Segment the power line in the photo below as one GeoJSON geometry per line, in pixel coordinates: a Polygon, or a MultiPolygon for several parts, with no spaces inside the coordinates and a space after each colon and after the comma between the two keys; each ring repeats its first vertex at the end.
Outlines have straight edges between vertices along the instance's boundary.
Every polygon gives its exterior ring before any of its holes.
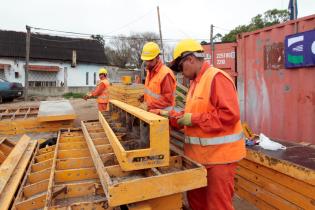
{"type": "Polygon", "coordinates": [[[150,11],[143,15],[131,21],[126,24],[125,24],[117,29],[114,30],[106,34],[108,35],[113,33],[116,32],[120,31],[125,28],[137,22],[149,14],[154,10],[152,8],[150,11]]]}
{"type": "MultiPolygon", "coordinates": [[[[88,38],[92,40],[96,40],[91,37],[97,35],[95,34],[81,33],[68,31],[64,31],[52,29],[43,28],[35,27],[31,27],[32,29],[45,31],[56,32],[60,33],[71,34],[71,35],[67,37],[75,38],[86,39],[88,38]]],[[[119,36],[118,36],[102,34],[96,34],[107,40],[116,39],[125,40],[123,39],[132,40],[147,40],[146,38],[140,37],[119,36]]],[[[176,42],[181,40],[181,38],[164,38],[163,41],[170,42],[176,42]]],[[[56,36],[56,34],[49,33],[45,33],[41,35],[45,35],[56,36]]],[[[207,38],[194,38],[199,41],[207,40],[207,38]]],[[[154,41],[158,41],[159,39],[157,38],[155,39],[151,39],[154,41]]],[[[44,39],[46,38],[39,37],[35,37],[41,39],[45,40],[44,39]]],[[[46,40],[49,41],[54,41],[54,40],[48,39],[46,40]]],[[[64,41],[56,40],[55,41],[57,41],[62,42],[64,41]]],[[[38,35],[42,33],[37,33],[38,35]]],[[[68,42],[69,41],[65,41],[63,42],[68,42]]],[[[71,42],[73,41],[75,40],[71,40],[71,42]]],[[[32,36],[34,35],[33,33],[32,36]]]]}

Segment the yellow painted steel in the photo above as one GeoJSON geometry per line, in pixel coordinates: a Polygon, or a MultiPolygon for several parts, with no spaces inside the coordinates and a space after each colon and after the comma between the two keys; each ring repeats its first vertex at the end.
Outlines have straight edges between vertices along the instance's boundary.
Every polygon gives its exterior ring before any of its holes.
{"type": "Polygon", "coordinates": [[[294,178],[315,186],[315,171],[311,169],[300,166],[284,160],[280,160],[272,158],[262,152],[256,151],[247,148],[247,152],[246,159],[263,165],[267,167],[280,172],[288,175],[294,178]]]}
{"type": "Polygon", "coordinates": [[[31,141],[28,145],[28,146],[24,153],[15,169],[14,173],[10,176],[10,179],[0,195],[0,209],[2,210],[8,209],[12,202],[14,198],[16,192],[19,186],[24,174],[27,167],[37,145],[37,141],[31,141]]]}
{"type": "Polygon", "coordinates": [[[167,119],[135,107],[116,100],[110,100],[110,104],[130,114],[144,122],[149,125],[149,148],[144,149],[140,149],[130,150],[126,151],[117,137],[105,119],[101,112],[99,112],[99,120],[103,127],[107,137],[108,138],[116,156],[122,169],[126,171],[136,170],[154,167],[167,166],[169,162],[170,149],[169,144],[169,123],[167,119]]]}
{"type": "Polygon", "coordinates": [[[148,200],[136,203],[130,204],[128,206],[128,210],[181,210],[182,208],[182,195],[181,193],[177,193],[169,196],[166,196],[148,200]]]}
{"type": "Polygon", "coordinates": [[[207,182],[206,177],[206,169],[197,163],[191,161],[182,156],[173,156],[169,159],[168,166],[130,171],[126,171],[119,165],[112,164],[108,166],[105,165],[99,153],[98,153],[91,137],[88,129],[90,122],[87,122],[87,127],[85,126],[85,122],[81,122],[81,126],[84,134],[98,174],[109,203],[111,207],[143,201],[162,197],[180,193],[189,190],[201,187],[206,186],[207,182]]]}

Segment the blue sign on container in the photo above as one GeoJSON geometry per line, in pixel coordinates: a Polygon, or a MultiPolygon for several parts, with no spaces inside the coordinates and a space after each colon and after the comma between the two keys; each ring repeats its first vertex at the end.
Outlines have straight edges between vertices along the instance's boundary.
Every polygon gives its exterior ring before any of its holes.
{"type": "Polygon", "coordinates": [[[311,30],[313,31],[309,31],[286,36],[285,41],[285,67],[288,68],[306,67],[315,66],[315,30],[311,30]]]}

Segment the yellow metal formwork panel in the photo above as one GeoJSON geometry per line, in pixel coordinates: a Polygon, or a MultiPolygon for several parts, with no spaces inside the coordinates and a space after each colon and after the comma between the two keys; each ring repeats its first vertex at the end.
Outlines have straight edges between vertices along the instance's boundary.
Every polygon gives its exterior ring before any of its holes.
{"type": "Polygon", "coordinates": [[[102,209],[113,210],[107,204],[107,200],[103,191],[90,155],[86,151],[87,146],[84,138],[79,138],[83,135],[81,129],[64,129],[59,132],[56,145],[47,147],[42,149],[37,148],[31,162],[12,207],[12,209],[22,210],[43,209],[102,209]],[[68,148],[63,144],[74,143],[76,146],[68,148]],[[84,148],[76,145],[86,144],[84,148]],[[78,157],[78,154],[83,154],[85,157],[78,157]]]}
{"type": "Polygon", "coordinates": [[[0,134],[7,135],[12,135],[28,133],[48,132],[52,132],[59,131],[60,128],[66,128],[73,127],[74,123],[75,115],[71,106],[70,102],[58,101],[53,101],[51,102],[41,102],[41,106],[25,106],[13,108],[14,107],[4,108],[0,109],[0,134]]]}
{"type": "MultiPolygon", "coordinates": [[[[101,125],[96,121],[88,121],[86,122],[81,122],[81,126],[97,172],[106,195],[108,199],[109,206],[113,207],[125,204],[129,204],[137,202],[144,202],[138,205],[140,210],[140,206],[144,206],[154,209],[162,209],[160,208],[153,208],[145,202],[151,199],[158,199],[162,197],[169,196],[205,186],[207,185],[206,173],[206,169],[201,165],[190,160],[185,157],[172,152],[167,165],[162,167],[154,167],[146,169],[130,171],[125,171],[118,163],[118,158],[113,154],[108,151],[97,152],[95,142],[97,141],[99,145],[109,145],[110,141],[108,137],[104,137],[101,144],[100,140],[92,138],[91,135],[97,136],[94,129],[101,125]]],[[[98,134],[104,133],[104,131],[99,131],[98,134]]],[[[182,205],[180,201],[180,206],[182,205]]]]}
{"type": "Polygon", "coordinates": [[[4,174],[1,174],[1,186],[0,199],[0,209],[4,210],[9,208],[21,181],[29,163],[37,144],[37,141],[28,141],[28,138],[25,136],[20,139],[21,140],[17,143],[16,147],[14,146],[11,152],[1,166],[0,171],[4,170],[4,174]],[[18,158],[19,160],[15,159],[18,158]]]}
{"type": "Polygon", "coordinates": [[[170,149],[169,144],[169,123],[167,119],[163,117],[150,113],[135,107],[116,100],[110,100],[110,114],[104,114],[99,111],[99,120],[112,147],[122,169],[122,170],[128,171],[163,166],[167,166],[169,163],[169,153],[170,149]],[[119,138],[125,136],[131,135],[134,134],[134,139],[136,138],[139,140],[131,142],[133,144],[124,144],[125,142],[120,141],[119,138]],[[118,129],[122,136],[116,135],[113,131],[118,129]]]}

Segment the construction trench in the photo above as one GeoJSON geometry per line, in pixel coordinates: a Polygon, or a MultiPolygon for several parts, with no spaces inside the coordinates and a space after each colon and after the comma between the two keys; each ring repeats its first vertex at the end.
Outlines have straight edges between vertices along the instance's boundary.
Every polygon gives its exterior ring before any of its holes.
{"type": "MultiPolygon", "coordinates": [[[[138,210],[143,209],[162,210],[189,209],[185,204],[184,192],[201,187],[206,186],[206,169],[201,165],[182,156],[183,134],[177,131],[169,130],[168,120],[164,118],[116,100],[110,100],[110,112],[98,112],[95,120],[81,120],[79,125],[74,123],[77,117],[74,110],[68,101],[41,102],[39,106],[33,106],[5,109],[1,109],[0,131],[3,136],[0,141],[0,209],[123,209],[138,210]],[[43,116],[40,111],[43,103],[47,113],[43,116]],[[50,104],[58,105],[54,108],[46,108],[50,104]],[[11,140],[18,136],[19,140],[11,140]],[[60,109],[63,105],[68,108],[60,109]]],[[[267,151],[257,146],[247,148],[247,155],[245,159],[239,162],[235,179],[236,195],[260,209],[314,209],[315,191],[315,168],[313,163],[315,151],[313,147],[291,143],[284,143],[287,148],[286,152],[267,151]]]]}

